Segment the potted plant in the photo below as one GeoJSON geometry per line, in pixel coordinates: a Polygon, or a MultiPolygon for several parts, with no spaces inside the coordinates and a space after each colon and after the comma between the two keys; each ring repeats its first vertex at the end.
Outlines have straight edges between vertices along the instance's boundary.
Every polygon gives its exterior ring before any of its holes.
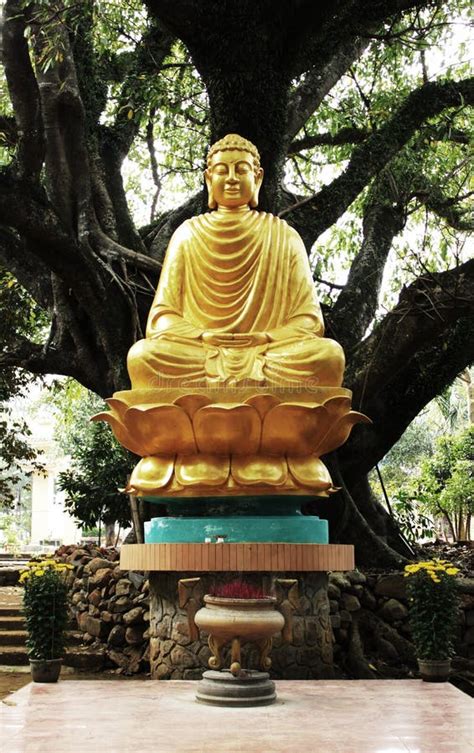
{"type": "Polygon", "coordinates": [[[65,574],[73,565],[58,563],[51,559],[30,562],[22,571],[19,579],[24,587],[23,604],[27,633],[27,645],[33,682],[56,682],[59,676],[64,652],[65,632],[69,618],[68,611],[68,589],[65,574]]]}
{"type": "Polygon", "coordinates": [[[413,640],[415,645],[421,678],[428,682],[442,682],[448,679],[453,651],[453,640],[456,622],[457,603],[456,576],[459,571],[445,560],[435,559],[431,561],[419,562],[405,567],[405,576],[407,580],[407,593],[409,601],[409,614],[413,640]]]}

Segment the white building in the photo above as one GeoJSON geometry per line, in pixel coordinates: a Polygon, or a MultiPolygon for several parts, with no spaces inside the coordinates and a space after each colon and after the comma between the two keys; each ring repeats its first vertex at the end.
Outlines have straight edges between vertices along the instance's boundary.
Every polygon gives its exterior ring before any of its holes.
{"type": "Polygon", "coordinates": [[[32,473],[31,486],[32,501],[31,514],[31,545],[37,545],[79,544],[82,534],[82,530],[67,511],[64,505],[65,493],[58,488],[57,479],[60,472],[66,470],[70,459],[63,455],[54,439],[54,418],[45,414],[37,417],[35,421],[31,426],[32,433],[31,442],[35,448],[42,451],[39,459],[45,468],[44,473],[36,472],[32,473]]]}

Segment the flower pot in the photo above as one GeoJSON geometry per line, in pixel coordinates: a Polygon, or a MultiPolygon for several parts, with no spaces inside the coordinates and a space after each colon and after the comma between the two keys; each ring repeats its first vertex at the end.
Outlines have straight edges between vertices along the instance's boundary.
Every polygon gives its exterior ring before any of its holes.
{"type": "Polygon", "coordinates": [[[451,667],[451,659],[439,660],[424,660],[417,658],[421,679],[426,682],[444,682],[448,680],[451,667]]]}
{"type": "Polygon", "coordinates": [[[285,623],[285,618],[276,608],[277,600],[273,597],[240,599],[206,595],[204,598],[205,606],[195,614],[195,623],[200,629],[209,633],[209,646],[213,654],[209,660],[209,666],[213,669],[219,669],[222,665],[222,648],[228,641],[232,643],[232,661],[230,669],[233,674],[238,674],[240,670],[240,647],[242,643],[250,641],[256,643],[260,652],[259,663],[262,670],[270,669],[271,662],[268,656],[271,649],[273,635],[281,631],[285,623]]]}
{"type": "Polygon", "coordinates": [[[59,677],[62,663],[62,658],[46,660],[44,659],[33,659],[29,659],[31,674],[33,682],[44,683],[50,683],[57,682],[59,677]]]}

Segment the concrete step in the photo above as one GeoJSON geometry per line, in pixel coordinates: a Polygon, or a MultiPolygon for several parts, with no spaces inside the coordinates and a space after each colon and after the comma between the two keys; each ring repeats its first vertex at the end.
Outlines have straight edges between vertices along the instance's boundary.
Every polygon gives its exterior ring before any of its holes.
{"type": "Polygon", "coordinates": [[[27,634],[25,630],[0,630],[0,647],[9,645],[16,646],[24,646],[26,640],[27,634]]]}
{"type": "Polygon", "coordinates": [[[2,617],[21,616],[22,614],[22,610],[20,606],[14,604],[10,604],[12,605],[0,606],[0,620],[2,617]]]}
{"type": "Polygon", "coordinates": [[[24,617],[20,615],[2,616],[0,614],[0,634],[5,630],[21,630],[25,627],[25,622],[24,617]]]}
{"type": "Polygon", "coordinates": [[[6,645],[8,646],[0,646],[0,665],[13,666],[27,666],[29,663],[27,653],[25,647],[13,646],[6,645]]]}

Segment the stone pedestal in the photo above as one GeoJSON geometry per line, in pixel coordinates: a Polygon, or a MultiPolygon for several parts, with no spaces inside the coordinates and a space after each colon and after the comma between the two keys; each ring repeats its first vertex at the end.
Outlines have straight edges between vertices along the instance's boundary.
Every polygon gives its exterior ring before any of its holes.
{"type": "MultiPolygon", "coordinates": [[[[327,593],[328,576],[325,572],[248,572],[245,576],[246,581],[261,587],[268,593],[273,592],[275,578],[298,579],[300,608],[293,615],[293,638],[291,643],[283,643],[281,636],[276,636],[271,654],[272,664],[270,675],[273,679],[331,679],[333,671],[332,636],[327,593]]],[[[208,669],[209,650],[206,636],[202,633],[197,641],[191,641],[186,612],[178,606],[178,581],[183,578],[196,577],[197,572],[150,572],[150,653],[151,675],[153,679],[200,679],[204,671],[208,669]]],[[[212,573],[200,573],[203,594],[209,592],[215,585],[235,580],[238,574],[234,572],[216,572],[212,573]]],[[[248,660],[249,652],[256,650],[249,643],[242,650],[243,666],[255,666],[248,660]]]]}

